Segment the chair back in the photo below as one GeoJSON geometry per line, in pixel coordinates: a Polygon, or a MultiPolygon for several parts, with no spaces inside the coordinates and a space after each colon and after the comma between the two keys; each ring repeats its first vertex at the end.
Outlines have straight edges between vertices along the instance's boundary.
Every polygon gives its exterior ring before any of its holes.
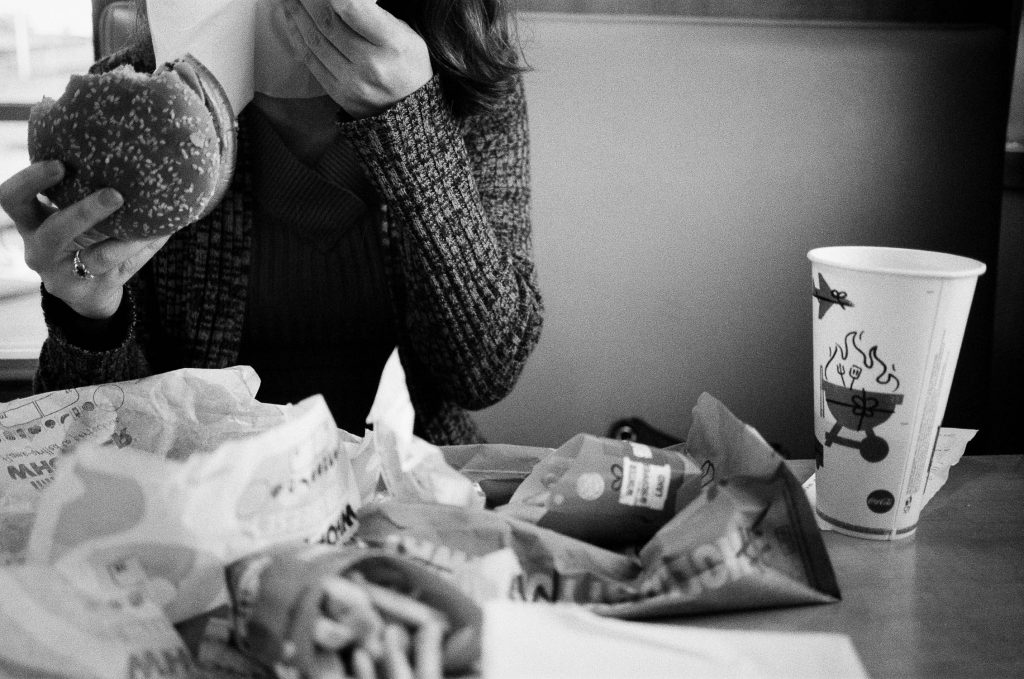
{"type": "Polygon", "coordinates": [[[137,6],[134,0],[93,0],[93,34],[94,58],[98,59],[108,55],[127,45],[136,28],[138,19],[137,6]]]}

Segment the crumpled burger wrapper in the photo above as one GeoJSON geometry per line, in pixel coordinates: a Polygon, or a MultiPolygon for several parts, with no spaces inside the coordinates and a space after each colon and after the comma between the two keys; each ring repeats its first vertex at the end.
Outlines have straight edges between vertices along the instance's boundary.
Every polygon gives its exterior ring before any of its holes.
{"type": "Polygon", "coordinates": [[[337,429],[322,397],[316,396],[288,408],[285,421],[262,432],[224,442],[212,452],[177,461],[136,446],[119,447],[110,441],[84,443],[65,459],[50,488],[41,497],[28,548],[27,562],[50,563],[71,577],[103,587],[139,588],[163,608],[174,623],[208,611],[228,602],[222,568],[235,559],[292,539],[341,543],[352,534],[359,500],[349,462],[337,443],[337,429]]]}
{"type": "Polygon", "coordinates": [[[288,420],[285,408],[261,403],[254,398],[260,382],[252,368],[238,367],[219,370],[185,369],[142,379],[48,392],[0,404],[0,463],[7,471],[0,475],[0,566],[23,561],[41,497],[51,487],[57,470],[80,443],[108,444],[110,448],[146,451],[145,456],[183,462],[193,456],[210,454],[225,442],[271,428],[288,420]]]}
{"type": "MultiPolygon", "coordinates": [[[[683,453],[687,458],[679,488],[696,478],[700,489],[647,539],[638,532],[636,548],[612,550],[518,517],[514,511],[486,511],[424,503],[374,502],[362,508],[357,536],[364,543],[416,557],[446,573],[480,601],[495,598],[581,603],[602,614],[638,618],[837,601],[841,593],[807,498],[783,460],[755,430],[738,420],[719,401],[704,393],[693,410],[693,422],[683,453]]],[[[583,506],[578,509],[580,522],[607,520],[607,514],[591,513],[583,506]]],[[[551,467],[541,464],[535,472],[550,473],[551,467]]]]}
{"type": "Polygon", "coordinates": [[[140,379],[39,395],[0,405],[0,463],[6,463],[8,473],[0,477],[0,565],[27,562],[51,565],[82,585],[144,591],[176,623],[228,603],[222,569],[229,563],[275,545],[297,540],[341,545],[353,537],[364,496],[483,507],[484,495],[475,483],[449,466],[439,449],[414,436],[412,407],[397,351],[387,363],[368,419],[373,427],[362,437],[338,429],[322,396],[314,395],[294,405],[271,405],[255,400],[260,378],[246,366],[216,370],[184,369],[140,379]]]}

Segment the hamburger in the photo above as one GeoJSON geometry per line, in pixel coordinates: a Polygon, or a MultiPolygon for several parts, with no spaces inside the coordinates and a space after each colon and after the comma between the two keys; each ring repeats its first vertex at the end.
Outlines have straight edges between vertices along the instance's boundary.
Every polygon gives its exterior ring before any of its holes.
{"type": "Polygon", "coordinates": [[[119,239],[147,238],[170,234],[206,216],[223,197],[233,175],[237,150],[237,131],[231,106],[225,91],[210,71],[195,58],[189,55],[159,66],[152,74],[139,72],[127,64],[107,72],[72,76],[63,94],[56,100],[45,98],[31,109],[28,128],[28,146],[31,162],[55,159],[64,163],[65,175],[61,182],[43,192],[57,207],[65,207],[106,186],[118,190],[125,200],[121,208],[95,227],[96,232],[119,239]]]}

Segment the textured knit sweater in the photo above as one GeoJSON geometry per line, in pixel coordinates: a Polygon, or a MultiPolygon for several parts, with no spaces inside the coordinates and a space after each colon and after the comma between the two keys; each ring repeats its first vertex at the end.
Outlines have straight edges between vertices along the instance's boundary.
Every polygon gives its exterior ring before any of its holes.
{"type": "Polygon", "coordinates": [[[273,403],[293,403],[315,392],[323,395],[339,427],[351,432],[362,433],[384,365],[397,341],[395,318],[379,235],[378,200],[352,147],[340,137],[326,146],[319,158],[307,164],[294,155],[259,108],[251,107],[245,117],[251,155],[251,181],[254,202],[250,276],[239,362],[254,367],[260,378],[258,400],[273,403]]]}
{"type": "MultiPolygon", "coordinates": [[[[389,282],[390,300],[398,319],[397,342],[417,416],[416,433],[438,444],[477,442],[482,439],[467,412],[494,404],[511,391],[540,335],[542,305],[532,258],[529,215],[529,174],[526,105],[521,81],[495,110],[457,119],[447,106],[438,76],[380,115],[340,124],[340,132],[353,148],[380,201],[382,215],[380,235],[389,282]]],[[[103,345],[86,344],[70,329],[77,325],[68,308],[44,291],[43,306],[49,333],[41,352],[34,389],[42,391],[131,379],[183,367],[221,368],[237,364],[243,334],[251,258],[253,207],[250,149],[245,110],[239,117],[239,159],[228,196],[206,218],[178,232],[127,285],[124,301],[113,319],[103,345]]],[[[92,70],[103,71],[128,62],[147,72],[154,69],[152,51],[145,46],[128,49],[98,63],[92,70]]]]}

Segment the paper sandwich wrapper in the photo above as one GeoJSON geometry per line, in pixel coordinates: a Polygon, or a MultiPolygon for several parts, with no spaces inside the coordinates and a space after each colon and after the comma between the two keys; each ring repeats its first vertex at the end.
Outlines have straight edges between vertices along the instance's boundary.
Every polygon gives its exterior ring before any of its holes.
{"type": "Polygon", "coordinates": [[[281,4],[272,0],[148,0],[147,10],[157,64],[176,59],[189,52],[210,70],[224,88],[236,116],[252,99],[256,91],[281,98],[307,98],[324,95],[323,89],[304,65],[289,43],[286,24],[281,4]]]}

